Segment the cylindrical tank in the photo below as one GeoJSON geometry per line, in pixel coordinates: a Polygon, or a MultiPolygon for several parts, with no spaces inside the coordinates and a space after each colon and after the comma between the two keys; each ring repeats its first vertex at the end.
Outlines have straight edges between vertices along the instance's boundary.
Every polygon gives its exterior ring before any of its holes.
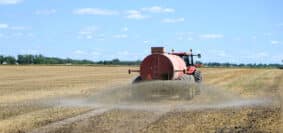
{"type": "Polygon", "coordinates": [[[183,76],[186,69],[186,65],[184,61],[181,57],[178,56],[165,53],[155,53],[146,57],[142,62],[140,66],[140,75],[143,81],[144,80],[151,80],[155,79],[160,80],[174,80],[181,76],[183,76]]]}

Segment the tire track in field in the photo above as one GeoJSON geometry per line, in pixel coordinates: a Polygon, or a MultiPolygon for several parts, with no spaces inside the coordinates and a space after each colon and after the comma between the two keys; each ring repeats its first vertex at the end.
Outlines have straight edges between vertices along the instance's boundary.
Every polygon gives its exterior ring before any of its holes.
{"type": "MultiPolygon", "coordinates": [[[[120,133],[131,133],[138,132],[159,120],[165,116],[170,112],[173,110],[164,110],[161,112],[153,112],[149,111],[133,110],[125,109],[127,110],[122,109],[124,110],[119,110],[124,112],[126,117],[130,116],[130,119],[124,119],[116,121],[112,123],[110,122],[108,123],[110,127],[114,127],[107,130],[98,130],[94,128],[91,130],[99,132],[102,131],[120,133]],[[132,115],[128,113],[133,112],[135,113],[132,115]]],[[[122,116],[121,118],[123,118],[122,116]]],[[[105,121],[107,122],[107,120],[105,121]]]]}
{"type": "Polygon", "coordinates": [[[271,71],[269,70],[260,71],[256,70],[245,70],[247,71],[242,71],[242,73],[235,74],[231,74],[234,76],[229,75],[231,76],[227,79],[223,79],[221,80],[226,82],[220,82],[216,84],[214,82],[212,85],[210,81],[208,84],[210,86],[215,86],[231,90],[231,89],[236,88],[238,89],[241,88],[247,84],[248,84],[254,81],[260,77],[262,77],[269,73],[271,71]],[[243,73],[244,72],[246,73],[243,73]]]}
{"type": "Polygon", "coordinates": [[[223,82],[223,81],[228,82],[225,80],[229,80],[237,78],[238,76],[244,73],[256,73],[256,71],[249,70],[245,69],[238,69],[240,70],[226,71],[221,72],[223,73],[219,73],[212,75],[207,75],[207,78],[211,77],[210,78],[210,80],[206,81],[207,84],[214,85],[216,84],[217,85],[223,82]]]}
{"type": "Polygon", "coordinates": [[[93,110],[83,114],[78,115],[74,117],[68,118],[60,121],[54,122],[45,126],[38,128],[35,129],[29,132],[30,133],[48,133],[53,132],[57,129],[61,128],[65,126],[73,123],[82,121],[89,118],[93,116],[100,115],[106,112],[111,110],[111,108],[99,108],[97,109],[93,109],[93,110]]]}
{"type": "Polygon", "coordinates": [[[135,105],[131,106],[132,105],[126,106],[128,105],[122,106],[115,106],[111,107],[107,106],[102,106],[92,110],[86,113],[49,124],[45,126],[35,129],[28,133],[45,133],[58,132],[62,133],[66,132],[70,133],[85,132],[106,132],[127,133],[138,132],[159,120],[165,116],[169,113],[175,110],[181,104],[169,106],[160,106],[154,107],[142,106],[135,105]]]}

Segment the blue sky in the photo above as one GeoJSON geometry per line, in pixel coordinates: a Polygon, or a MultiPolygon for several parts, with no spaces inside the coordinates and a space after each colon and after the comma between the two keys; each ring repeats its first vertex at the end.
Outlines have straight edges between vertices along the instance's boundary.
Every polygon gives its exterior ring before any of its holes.
{"type": "Polygon", "coordinates": [[[283,58],[283,0],[235,0],[231,1],[223,0],[208,1],[202,0],[195,1],[185,0],[119,0],[109,0],[105,1],[97,0],[82,0],[78,1],[62,0],[0,0],[0,54],[8,55],[27,54],[40,54],[65,58],[68,57],[79,59],[102,60],[118,58],[122,60],[132,60],[143,59],[150,51],[150,46],[165,46],[168,52],[173,48],[177,51],[188,51],[191,47],[195,52],[199,52],[204,56],[200,61],[209,62],[258,63],[280,63],[283,58]]]}

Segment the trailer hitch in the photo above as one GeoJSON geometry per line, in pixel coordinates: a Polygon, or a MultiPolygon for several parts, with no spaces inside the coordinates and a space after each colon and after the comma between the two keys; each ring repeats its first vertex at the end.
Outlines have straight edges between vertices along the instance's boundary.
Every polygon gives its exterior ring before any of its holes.
{"type": "Polygon", "coordinates": [[[134,70],[128,69],[128,74],[131,74],[133,72],[140,72],[140,70],[134,70]]]}

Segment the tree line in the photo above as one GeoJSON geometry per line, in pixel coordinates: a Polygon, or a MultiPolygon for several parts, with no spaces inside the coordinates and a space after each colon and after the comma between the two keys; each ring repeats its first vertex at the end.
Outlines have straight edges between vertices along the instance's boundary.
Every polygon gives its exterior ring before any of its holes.
{"type": "Polygon", "coordinates": [[[89,60],[79,60],[67,58],[65,59],[54,57],[47,57],[40,54],[38,55],[25,54],[21,55],[17,55],[17,57],[10,56],[6,56],[0,55],[0,64],[21,64],[25,65],[30,64],[90,64],[109,65],[139,65],[141,61],[137,60],[138,61],[121,61],[117,58],[112,60],[108,60],[98,61],[97,62],[89,60]]]}
{"type": "MultiPolygon", "coordinates": [[[[122,61],[117,58],[116,59],[108,60],[95,61],[87,60],[79,60],[67,58],[65,59],[54,57],[47,57],[40,54],[38,55],[25,54],[23,55],[18,55],[17,58],[12,56],[6,56],[0,55],[0,64],[90,64],[109,65],[139,65],[141,62],[141,60],[133,61],[122,61]]],[[[253,68],[283,68],[283,65],[279,64],[250,64],[246,64],[226,63],[222,63],[214,62],[204,63],[197,61],[196,63],[200,64],[204,67],[234,67],[253,68]]]]}
{"type": "Polygon", "coordinates": [[[18,55],[17,58],[16,58],[12,56],[6,56],[0,55],[0,64],[92,64],[96,63],[94,61],[86,60],[77,60],[71,59],[69,58],[65,59],[54,57],[46,57],[42,55],[36,55],[27,54],[23,55],[18,55]]]}
{"type": "Polygon", "coordinates": [[[96,64],[109,65],[138,65],[142,62],[140,60],[134,61],[121,61],[117,58],[112,60],[108,60],[100,61],[96,62],[96,64]]]}
{"type": "Polygon", "coordinates": [[[211,67],[225,67],[225,68],[229,67],[231,68],[235,67],[244,68],[283,68],[283,65],[281,64],[269,64],[257,63],[259,64],[253,63],[244,64],[242,63],[238,64],[234,63],[221,63],[215,62],[211,62],[209,63],[203,63],[202,66],[211,67]]]}

